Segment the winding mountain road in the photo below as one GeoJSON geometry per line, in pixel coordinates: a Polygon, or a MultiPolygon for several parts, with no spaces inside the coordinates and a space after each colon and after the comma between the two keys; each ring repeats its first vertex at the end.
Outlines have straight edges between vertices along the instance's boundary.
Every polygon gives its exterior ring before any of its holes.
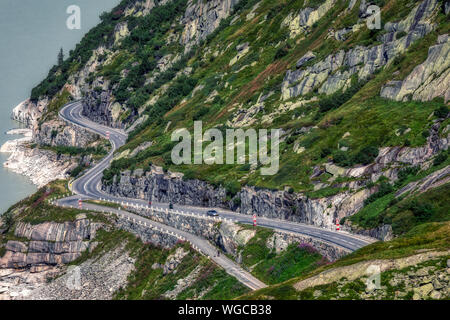
{"type": "MultiPolygon", "coordinates": [[[[101,183],[102,173],[110,164],[116,150],[126,143],[127,135],[123,130],[111,128],[94,122],[82,115],[82,104],[79,100],[68,104],[61,109],[59,115],[63,120],[104,137],[108,137],[112,147],[110,153],[98,164],[86,172],[83,176],[72,182],[71,189],[77,195],[58,200],[58,204],[65,206],[76,206],[79,199],[102,199],[106,201],[113,201],[126,202],[132,205],[147,206],[147,201],[137,199],[123,198],[112,196],[101,191],[101,183]]],[[[197,246],[201,251],[222,267],[230,274],[253,290],[262,288],[266,285],[254,277],[224,255],[216,256],[217,250],[206,240],[197,236],[156,222],[130,212],[84,203],[83,206],[89,209],[112,212],[154,227],[163,228],[186,239],[197,246]]],[[[354,251],[375,241],[374,239],[354,235],[344,232],[337,232],[309,225],[280,220],[258,217],[258,225],[276,230],[290,232],[310,236],[319,240],[340,246],[350,251],[354,251]]],[[[252,216],[240,214],[226,210],[218,209],[221,217],[248,224],[252,224],[252,216]]],[[[189,207],[177,205],[173,208],[197,214],[205,214],[210,208],[189,207]]],[[[169,204],[158,204],[159,207],[167,208],[169,204]]]]}

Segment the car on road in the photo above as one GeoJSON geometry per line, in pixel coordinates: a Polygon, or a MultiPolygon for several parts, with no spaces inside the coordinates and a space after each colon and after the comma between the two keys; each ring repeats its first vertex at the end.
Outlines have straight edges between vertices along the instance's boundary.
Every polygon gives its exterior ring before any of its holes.
{"type": "Polygon", "coordinates": [[[208,216],[212,216],[216,217],[214,216],[219,216],[218,212],[215,210],[208,210],[207,213],[208,216]]]}

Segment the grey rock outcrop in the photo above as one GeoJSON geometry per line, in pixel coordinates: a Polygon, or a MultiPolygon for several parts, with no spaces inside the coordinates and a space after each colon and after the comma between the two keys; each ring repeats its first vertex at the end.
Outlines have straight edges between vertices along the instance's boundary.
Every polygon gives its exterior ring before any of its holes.
{"type": "Polygon", "coordinates": [[[381,259],[364,261],[324,271],[317,275],[301,280],[293,285],[294,289],[301,291],[308,288],[312,289],[326,286],[336,285],[339,289],[332,295],[332,299],[341,299],[345,297],[350,297],[345,292],[348,285],[357,280],[368,283],[368,268],[375,266],[379,267],[381,278],[389,285],[383,285],[375,290],[360,290],[358,299],[376,300],[393,299],[411,299],[409,292],[413,292],[412,299],[416,300],[423,299],[441,299],[446,297],[450,294],[448,270],[444,263],[445,256],[449,254],[449,251],[429,251],[409,256],[396,259],[381,259]]]}
{"type": "Polygon", "coordinates": [[[36,126],[38,121],[48,104],[48,99],[38,101],[37,104],[29,99],[27,99],[19,104],[14,108],[12,113],[11,118],[26,125],[26,127],[31,129],[36,126]]]}
{"type": "Polygon", "coordinates": [[[383,224],[378,227],[370,229],[362,229],[357,227],[353,227],[349,221],[346,221],[344,225],[342,226],[343,230],[346,230],[351,232],[357,234],[373,238],[378,239],[382,241],[389,241],[393,239],[394,237],[393,231],[391,225],[383,224]]]}
{"type": "Polygon", "coordinates": [[[250,239],[256,235],[256,230],[247,229],[234,223],[230,223],[221,223],[219,229],[219,235],[217,241],[218,246],[222,248],[226,252],[232,255],[240,264],[241,260],[239,249],[246,245],[250,239]]]}
{"type": "Polygon", "coordinates": [[[450,40],[448,35],[439,36],[436,46],[429,47],[427,59],[421,64],[415,67],[413,71],[402,81],[389,81],[381,90],[380,96],[398,101],[411,100],[430,101],[437,97],[442,97],[446,102],[450,100],[450,40]]]}
{"type": "Polygon", "coordinates": [[[159,246],[163,248],[171,248],[176,245],[179,239],[173,235],[152,229],[149,228],[143,225],[138,224],[126,219],[120,218],[115,222],[115,226],[123,230],[130,232],[134,234],[138,237],[145,243],[150,243],[156,246],[159,246]]]}
{"type": "Polygon", "coordinates": [[[384,176],[393,181],[397,180],[397,174],[400,168],[406,164],[412,166],[418,166],[425,165],[428,160],[432,159],[436,154],[442,150],[447,150],[450,142],[450,136],[440,138],[439,131],[441,124],[440,122],[436,122],[430,129],[430,134],[425,145],[417,148],[396,146],[397,147],[385,147],[380,149],[379,154],[373,163],[365,166],[360,166],[348,169],[345,171],[344,176],[356,178],[365,177],[369,177],[373,182],[377,181],[379,177],[384,176]]]}
{"type": "Polygon", "coordinates": [[[175,253],[167,257],[165,264],[162,266],[164,275],[168,274],[174,271],[179,266],[183,259],[189,252],[180,247],[176,249],[175,253]]]}
{"type": "Polygon", "coordinates": [[[296,66],[298,68],[302,67],[305,63],[315,58],[315,56],[313,52],[312,51],[308,51],[304,56],[297,61],[296,66]]]}
{"type": "Polygon", "coordinates": [[[327,259],[322,262],[334,261],[350,253],[347,249],[338,246],[327,242],[317,240],[317,239],[302,235],[296,235],[280,232],[276,232],[268,239],[266,244],[269,249],[274,249],[276,253],[279,253],[287,248],[289,245],[294,244],[298,245],[300,248],[304,248],[310,251],[319,253],[323,257],[327,259]]]}
{"type": "Polygon", "coordinates": [[[99,136],[77,126],[72,125],[60,120],[51,120],[41,124],[33,133],[33,138],[36,143],[40,145],[51,146],[62,146],[85,147],[94,141],[99,139],[99,136]]]}
{"type": "Polygon", "coordinates": [[[321,93],[328,95],[336,92],[341,89],[344,91],[350,86],[352,76],[356,74],[358,80],[365,80],[377,70],[384,66],[401,53],[405,51],[414,41],[421,38],[433,30],[433,25],[429,21],[438,7],[437,0],[425,0],[414,8],[404,20],[394,23],[387,23],[384,27],[386,34],[383,35],[382,44],[371,47],[358,46],[345,52],[342,50],[328,56],[323,60],[309,67],[299,69],[295,71],[288,70],[283,81],[281,90],[283,100],[287,100],[301,95],[305,95],[312,92],[316,89],[321,93]],[[401,31],[407,34],[397,40],[394,36],[401,31]]]}
{"type": "Polygon", "coordinates": [[[96,88],[101,88],[101,90],[89,90],[86,94],[83,100],[83,115],[95,122],[117,128],[124,128],[127,119],[121,119],[121,115],[124,113],[123,107],[112,99],[112,93],[102,81],[97,79],[96,88]]]}
{"type": "Polygon", "coordinates": [[[13,299],[19,300],[23,299],[30,300],[107,300],[112,299],[114,295],[119,289],[127,286],[128,281],[128,277],[135,268],[134,264],[135,260],[131,258],[129,253],[126,249],[124,244],[118,247],[106,252],[99,257],[91,258],[77,266],[70,266],[64,269],[58,277],[47,283],[36,287],[28,292],[24,290],[20,292],[21,285],[13,287],[9,295],[16,293],[19,295],[13,299]]]}
{"type": "Polygon", "coordinates": [[[157,172],[148,172],[143,175],[142,171],[137,170],[132,176],[130,171],[121,172],[120,178],[116,176],[112,185],[103,185],[102,189],[112,194],[119,195],[123,197],[137,198],[149,200],[156,202],[169,202],[186,205],[211,206],[224,206],[226,195],[226,190],[220,187],[216,188],[200,180],[192,180],[184,181],[183,179],[157,172]]]}
{"type": "MultiPolygon", "coordinates": [[[[210,217],[200,216],[183,213],[174,213],[170,211],[164,212],[153,210],[130,208],[128,209],[146,217],[153,220],[186,232],[205,238],[214,243],[224,251],[234,257],[237,262],[241,264],[241,250],[256,234],[255,230],[249,229],[235,223],[227,221],[223,221],[210,217]]],[[[291,243],[298,243],[307,244],[329,260],[333,261],[349,253],[348,250],[334,244],[304,235],[295,234],[280,232],[274,232],[274,236],[268,242],[267,246],[271,249],[276,249],[277,254],[291,243]]],[[[165,273],[169,272],[165,266],[165,273]]]]}
{"type": "Polygon", "coordinates": [[[302,9],[297,13],[291,13],[283,20],[282,25],[288,27],[290,34],[291,38],[295,37],[301,33],[308,32],[311,27],[319,20],[334,6],[335,0],[327,0],[316,8],[308,7],[302,9]]]}
{"type": "Polygon", "coordinates": [[[189,51],[193,45],[204,39],[218,27],[222,19],[227,18],[231,13],[233,8],[240,0],[221,0],[201,1],[189,0],[187,8],[182,21],[185,26],[180,40],[181,44],[185,45],[185,52],[189,51]]]}
{"type": "MultiPolygon", "coordinates": [[[[331,197],[318,199],[310,199],[303,194],[292,194],[286,191],[275,191],[245,187],[232,199],[239,199],[240,204],[238,207],[233,200],[227,200],[226,191],[223,187],[214,187],[204,181],[196,180],[184,180],[178,177],[171,177],[161,173],[157,174],[148,172],[144,175],[137,174],[131,175],[129,171],[121,173],[120,178],[116,178],[112,185],[103,185],[102,187],[106,192],[123,197],[137,198],[160,202],[208,207],[220,207],[239,211],[243,214],[251,215],[255,213],[260,216],[272,218],[279,218],[287,220],[312,224],[333,229],[336,218],[341,218],[356,213],[363,205],[364,199],[370,195],[372,191],[364,190],[354,193],[349,191],[331,197]]],[[[165,217],[164,223],[169,223],[165,217]]],[[[176,227],[183,228],[184,224],[176,227]]],[[[202,236],[208,237],[208,235],[202,234],[202,236]]]]}
{"type": "Polygon", "coordinates": [[[96,232],[102,225],[99,223],[93,223],[88,220],[84,216],[80,216],[76,221],[61,223],[48,222],[36,225],[19,222],[15,229],[14,234],[16,237],[26,239],[26,242],[20,241],[8,241],[5,254],[0,260],[0,268],[29,268],[37,266],[54,265],[66,264],[78,258],[84,251],[90,247],[90,239],[94,238],[96,232]]]}

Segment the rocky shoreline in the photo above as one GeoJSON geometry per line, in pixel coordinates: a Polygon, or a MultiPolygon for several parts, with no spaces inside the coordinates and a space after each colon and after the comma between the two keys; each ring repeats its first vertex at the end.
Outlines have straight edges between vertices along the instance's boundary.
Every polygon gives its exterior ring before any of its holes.
{"type": "Polygon", "coordinates": [[[10,154],[7,160],[3,165],[7,169],[24,176],[30,179],[32,183],[41,188],[53,180],[62,179],[68,178],[68,172],[76,166],[76,163],[68,157],[59,157],[54,153],[50,151],[32,147],[33,135],[31,129],[14,129],[7,132],[7,134],[22,134],[24,137],[5,142],[0,149],[0,152],[10,154]]]}

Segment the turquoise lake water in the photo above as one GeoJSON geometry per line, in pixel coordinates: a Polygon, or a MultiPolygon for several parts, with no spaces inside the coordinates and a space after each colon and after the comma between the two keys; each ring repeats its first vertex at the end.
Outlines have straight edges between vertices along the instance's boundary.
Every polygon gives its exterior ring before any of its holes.
{"type": "MultiPolygon", "coordinates": [[[[10,119],[12,109],[30,95],[31,89],[45,77],[52,65],[56,64],[58,51],[62,47],[66,53],[73,48],[87,31],[99,22],[99,15],[105,11],[110,11],[120,0],[0,0],[0,144],[15,137],[4,134],[10,129],[21,126],[10,119]],[[70,5],[78,5],[81,11],[81,30],[69,30],[66,26],[66,21],[70,15],[65,12],[70,5]]],[[[8,154],[0,154],[0,215],[16,202],[33,193],[36,189],[27,178],[13,173],[2,167],[7,158],[8,154]]]]}

